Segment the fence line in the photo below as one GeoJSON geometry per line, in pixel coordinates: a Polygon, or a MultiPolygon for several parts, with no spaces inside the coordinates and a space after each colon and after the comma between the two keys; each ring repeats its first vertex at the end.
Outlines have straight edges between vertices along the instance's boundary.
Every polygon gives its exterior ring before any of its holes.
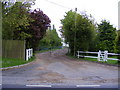
{"type": "Polygon", "coordinates": [[[112,53],[108,53],[108,51],[103,51],[99,50],[99,52],[95,52],[83,51],[77,51],[77,57],[80,58],[78,57],[83,57],[96,58],[99,60],[97,61],[101,61],[114,60],[118,60],[120,59],[112,58],[108,58],[108,55],[120,55],[120,54],[112,53]],[[84,56],[79,54],[81,53],[87,53],[94,54],[98,54],[98,57],[92,56],[84,56]]]}
{"type": "Polygon", "coordinates": [[[2,57],[5,58],[12,58],[21,59],[25,60],[25,50],[26,46],[25,45],[26,41],[24,40],[2,40],[2,57]]]}

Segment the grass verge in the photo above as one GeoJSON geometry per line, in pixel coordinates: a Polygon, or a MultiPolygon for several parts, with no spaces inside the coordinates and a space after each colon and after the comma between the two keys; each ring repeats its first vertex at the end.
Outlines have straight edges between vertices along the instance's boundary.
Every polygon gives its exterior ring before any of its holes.
{"type": "Polygon", "coordinates": [[[0,61],[1,62],[2,62],[2,68],[7,67],[9,67],[19,65],[25,64],[30,62],[34,60],[35,60],[35,56],[31,57],[28,61],[26,61],[22,59],[8,58],[2,58],[0,61]],[[1,60],[2,60],[3,61],[1,61],[1,60]]]}
{"type": "Polygon", "coordinates": [[[102,61],[98,61],[97,58],[90,58],[86,57],[82,59],[92,61],[103,63],[115,65],[118,65],[118,61],[114,60],[109,60],[106,62],[102,61]]]}
{"type": "MultiPolygon", "coordinates": [[[[108,60],[107,62],[99,61],[98,62],[97,58],[90,58],[86,57],[82,58],[84,57],[78,59],[78,58],[69,54],[65,54],[68,56],[72,58],[76,59],[80,61],[85,61],[83,60],[88,61],[96,62],[103,63],[113,65],[120,65],[120,63],[117,62],[119,61],[113,60],[108,60]]],[[[109,57],[112,58],[116,58],[114,57],[109,57]]]]}

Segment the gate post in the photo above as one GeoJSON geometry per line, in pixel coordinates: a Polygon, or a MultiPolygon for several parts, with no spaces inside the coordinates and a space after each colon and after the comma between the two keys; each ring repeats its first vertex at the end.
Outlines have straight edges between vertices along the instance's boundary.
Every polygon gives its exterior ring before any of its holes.
{"type": "Polygon", "coordinates": [[[107,61],[108,55],[108,51],[104,51],[104,61],[107,61]]]}
{"type": "Polygon", "coordinates": [[[101,50],[99,50],[98,55],[98,61],[100,61],[100,58],[101,50]]]}

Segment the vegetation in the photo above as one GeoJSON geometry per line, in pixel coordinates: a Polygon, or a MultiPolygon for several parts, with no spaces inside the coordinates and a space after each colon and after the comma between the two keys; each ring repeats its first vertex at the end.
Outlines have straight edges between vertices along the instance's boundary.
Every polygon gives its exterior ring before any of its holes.
{"type": "MultiPolygon", "coordinates": [[[[34,51],[38,50],[40,48],[52,48],[62,46],[61,41],[61,39],[59,38],[55,28],[52,29],[54,30],[47,30],[50,25],[51,21],[47,15],[43,13],[43,11],[39,9],[36,9],[33,11],[30,10],[31,6],[34,5],[35,0],[30,1],[26,2],[22,1],[24,2],[13,2],[13,0],[9,0],[9,2],[4,1],[0,1],[0,3],[2,6],[2,39],[17,40],[26,40],[26,47],[29,48],[33,48],[34,51]]],[[[108,52],[114,52],[120,54],[120,30],[117,31],[110,23],[111,22],[105,21],[107,20],[102,20],[101,23],[96,25],[91,15],[90,16],[86,14],[82,15],[70,10],[70,12],[69,10],[61,21],[62,25],[63,25],[61,30],[62,35],[65,39],[65,43],[70,45],[69,46],[70,50],[70,54],[75,56],[76,55],[76,51],[80,50],[81,51],[88,51],[108,50],[108,52]]],[[[120,59],[120,56],[117,57],[120,59]]]]}
{"type": "Polygon", "coordinates": [[[22,65],[22,64],[26,64],[26,63],[32,62],[33,60],[35,60],[35,56],[34,56],[31,58],[28,61],[22,60],[22,59],[15,59],[15,58],[2,58],[2,59],[0,59],[0,62],[2,62],[2,66],[4,68],[4,67],[16,66],[16,65],[22,65]],[[2,60],[2,61],[1,60],[2,60]]]}
{"type": "Polygon", "coordinates": [[[114,52],[115,41],[116,35],[116,28],[114,28],[112,24],[111,26],[109,21],[108,23],[106,20],[104,20],[99,24],[98,25],[98,33],[97,38],[98,36],[98,40],[97,43],[98,41],[98,46],[96,47],[100,50],[104,50],[102,51],[107,50],[109,51],[107,52],[114,52]]]}
{"type": "MultiPolygon", "coordinates": [[[[26,48],[33,48],[34,51],[37,50],[37,49],[39,45],[39,41],[45,36],[47,28],[49,27],[51,21],[50,21],[49,17],[45,14],[44,14],[42,10],[38,9],[36,9],[33,11],[30,10],[31,6],[34,5],[35,0],[30,1],[26,1],[18,2],[12,0],[6,1],[2,0],[4,1],[0,1],[0,3],[2,6],[2,39],[5,40],[26,40],[26,48]]],[[[7,67],[17,65],[23,64],[31,61],[31,58],[29,61],[25,61],[20,59],[8,58],[3,58],[2,63],[3,63],[3,67],[7,67]]]]}
{"type": "MultiPolygon", "coordinates": [[[[118,61],[114,60],[109,60],[106,62],[100,61],[98,62],[97,58],[92,58],[86,57],[77,59],[78,58],[69,54],[65,54],[70,57],[78,60],[81,61],[90,61],[95,62],[108,64],[113,65],[118,65],[119,64],[118,61]]],[[[109,57],[112,58],[117,58],[115,57],[109,57]]]]}
{"type": "Polygon", "coordinates": [[[62,32],[65,39],[65,41],[68,45],[69,43],[70,53],[75,55],[75,53],[77,50],[86,51],[90,48],[89,46],[91,42],[92,40],[93,42],[93,37],[95,34],[95,27],[91,20],[89,19],[87,15],[81,15],[75,12],[74,13],[71,9],[71,11],[68,11],[64,17],[65,18],[61,20],[61,22],[63,26],[61,32],[62,32]]]}
{"type": "MultiPolygon", "coordinates": [[[[96,24],[94,21],[94,20],[90,14],[90,16],[86,14],[85,15],[81,15],[71,10],[69,11],[68,11],[64,17],[65,18],[61,20],[62,25],[63,25],[61,30],[62,36],[63,37],[65,38],[65,43],[69,45],[70,52],[69,54],[73,56],[73,55],[75,56],[77,54],[76,51],[97,51],[101,50],[103,51],[107,50],[109,52],[116,53],[120,53],[120,30],[117,31],[116,28],[113,27],[113,25],[111,25],[109,21],[105,20],[102,20],[100,24],[96,24]]],[[[116,61],[110,61],[109,59],[108,63],[116,63],[116,61]]],[[[86,59],[91,60],[90,58],[83,58],[81,59],[86,59]]],[[[120,56],[117,57],[120,58],[120,56]]]]}
{"type": "Polygon", "coordinates": [[[35,9],[34,11],[30,13],[30,17],[35,21],[31,22],[30,23],[30,27],[29,25],[28,33],[32,34],[31,35],[31,37],[26,39],[27,41],[27,46],[31,47],[35,50],[36,50],[40,47],[38,47],[39,45],[39,41],[43,38],[46,33],[47,28],[48,28],[51,21],[50,20],[49,18],[46,14],[42,13],[44,12],[39,9],[35,9]]]}
{"type": "MultiPolygon", "coordinates": [[[[101,63],[103,63],[115,65],[116,64],[117,66],[118,62],[119,61],[113,60],[108,60],[107,62],[99,61],[101,63]]],[[[98,62],[97,60],[98,59],[92,58],[85,57],[83,60],[93,61],[98,62]]]]}
{"type": "Polygon", "coordinates": [[[31,47],[35,50],[36,50],[39,44],[40,39],[42,39],[45,34],[48,27],[51,21],[50,21],[49,17],[45,14],[39,9],[35,9],[34,11],[30,11],[31,4],[32,6],[34,2],[35,1],[31,2],[14,2],[10,1],[12,2],[1,2],[0,3],[2,3],[2,16],[3,14],[2,22],[3,20],[2,25],[3,29],[2,30],[3,39],[16,40],[26,40],[26,44],[27,48],[31,48],[31,47]]]}
{"type": "Polygon", "coordinates": [[[54,29],[54,25],[53,24],[53,29],[51,30],[47,30],[46,34],[42,40],[40,40],[39,46],[41,50],[43,49],[47,49],[54,48],[52,49],[56,48],[60,48],[62,45],[61,40],[62,42],[61,37],[60,39],[57,33],[55,27],[54,29]]]}
{"type": "Polygon", "coordinates": [[[30,35],[29,34],[24,32],[27,28],[28,25],[29,27],[29,23],[31,20],[29,16],[29,13],[27,12],[31,11],[29,9],[31,5],[31,3],[27,2],[29,3],[23,2],[24,3],[20,2],[1,2],[0,3],[2,3],[2,36],[3,34],[2,38],[5,39],[10,39],[15,40],[13,39],[17,39],[21,40],[19,39],[24,39],[28,37],[30,37],[30,35]]]}
{"type": "MultiPolygon", "coordinates": [[[[118,29],[117,34],[115,41],[115,52],[119,54],[120,54],[120,29],[119,31],[118,29]]],[[[118,56],[118,59],[120,59],[120,56],[118,56]]]]}

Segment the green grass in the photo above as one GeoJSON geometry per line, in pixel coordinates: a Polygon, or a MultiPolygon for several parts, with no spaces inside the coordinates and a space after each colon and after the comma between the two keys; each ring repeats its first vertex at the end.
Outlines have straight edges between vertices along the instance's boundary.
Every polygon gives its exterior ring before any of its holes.
{"type": "Polygon", "coordinates": [[[117,56],[107,56],[110,58],[117,58],[117,56]]]}
{"type": "Polygon", "coordinates": [[[82,59],[92,61],[103,63],[116,65],[118,64],[118,61],[114,60],[109,60],[106,62],[102,61],[98,61],[97,58],[90,58],[86,57],[82,59]]]}
{"type": "MultiPolygon", "coordinates": [[[[8,67],[13,66],[25,64],[30,62],[34,60],[35,60],[35,56],[32,57],[32,58],[27,61],[21,59],[9,58],[4,58],[0,59],[0,65],[1,63],[0,68],[4,67],[8,67]]],[[[57,49],[54,49],[50,50],[43,50],[35,52],[36,53],[40,53],[50,51],[59,50],[57,49]]],[[[0,56],[0,58],[1,58],[1,57],[0,56]]]]}
{"type": "Polygon", "coordinates": [[[25,64],[30,62],[34,60],[35,60],[35,56],[32,57],[27,61],[21,59],[9,58],[2,58],[2,61],[0,58],[0,62],[2,62],[2,67],[7,67],[19,65],[25,64]]]}
{"type": "MultiPolygon", "coordinates": [[[[89,57],[79,58],[79,59],[76,57],[69,54],[65,54],[68,56],[75,59],[81,61],[85,61],[83,60],[88,61],[96,62],[109,64],[114,65],[118,65],[119,64],[120,65],[118,62],[119,61],[113,60],[108,60],[107,62],[99,61],[98,62],[97,58],[87,58],[89,57]]],[[[113,57],[108,57],[111,58],[118,58],[115,56],[111,56],[113,57]]]]}

